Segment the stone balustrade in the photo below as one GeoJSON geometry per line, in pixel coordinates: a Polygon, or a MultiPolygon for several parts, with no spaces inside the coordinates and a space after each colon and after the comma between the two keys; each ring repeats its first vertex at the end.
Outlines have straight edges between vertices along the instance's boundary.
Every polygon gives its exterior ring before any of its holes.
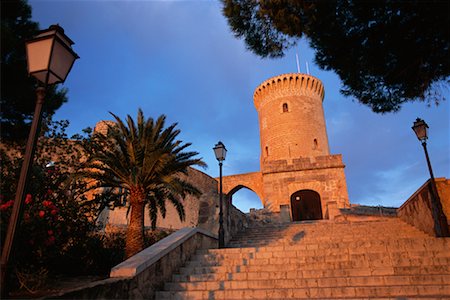
{"type": "Polygon", "coordinates": [[[114,267],[111,271],[110,278],[90,283],[75,289],[62,291],[55,295],[48,296],[49,299],[154,299],[156,290],[160,289],[166,281],[170,279],[175,270],[181,267],[199,249],[208,249],[217,247],[217,237],[205,230],[198,228],[183,228],[172,234],[164,239],[145,249],[129,259],[114,267]]]}

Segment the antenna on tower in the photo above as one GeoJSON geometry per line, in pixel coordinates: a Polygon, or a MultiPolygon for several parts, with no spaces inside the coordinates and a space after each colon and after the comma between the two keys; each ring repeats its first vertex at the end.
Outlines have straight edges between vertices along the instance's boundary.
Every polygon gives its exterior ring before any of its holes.
{"type": "Polygon", "coordinates": [[[306,70],[308,75],[310,75],[309,66],[307,60],[306,62],[306,70]]]}
{"type": "Polygon", "coordinates": [[[300,67],[299,62],[298,53],[296,53],[296,60],[298,73],[300,73],[300,67]]]}

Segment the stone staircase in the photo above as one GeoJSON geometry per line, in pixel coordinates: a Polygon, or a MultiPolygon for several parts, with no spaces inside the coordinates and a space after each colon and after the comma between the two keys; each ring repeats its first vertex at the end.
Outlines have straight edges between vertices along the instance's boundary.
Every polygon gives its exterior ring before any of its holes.
{"type": "Polygon", "coordinates": [[[172,282],[166,283],[163,291],[157,292],[156,299],[336,299],[387,298],[395,299],[426,298],[450,299],[450,238],[433,238],[396,218],[366,218],[362,217],[357,220],[338,222],[322,220],[249,228],[231,241],[226,249],[213,249],[199,251],[185,267],[181,268],[178,274],[173,275],[172,282]]]}

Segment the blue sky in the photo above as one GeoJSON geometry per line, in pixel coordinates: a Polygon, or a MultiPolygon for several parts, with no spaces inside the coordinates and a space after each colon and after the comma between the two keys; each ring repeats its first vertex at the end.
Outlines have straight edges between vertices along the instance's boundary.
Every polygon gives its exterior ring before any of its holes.
{"type": "MultiPolygon", "coordinates": [[[[258,120],[252,97],[255,88],[267,78],[297,71],[295,53],[299,54],[302,73],[307,60],[311,74],[322,80],[326,91],[324,107],[331,154],[343,154],[350,202],[369,205],[400,206],[429,176],[422,148],[411,129],[413,121],[418,117],[424,118],[430,128],[428,146],[435,177],[450,177],[449,130],[450,109],[448,100],[438,106],[421,103],[406,104],[399,113],[380,115],[340,94],[341,80],[332,72],[319,70],[313,61],[314,53],[303,40],[282,59],[261,59],[246,49],[244,42],[234,37],[221,13],[221,4],[216,1],[49,1],[33,0],[29,2],[33,10],[33,20],[39,22],[42,29],[57,23],[65,29],[65,33],[75,42],[74,49],[81,57],[75,64],[64,85],[68,90],[69,101],[57,111],[55,118],[70,120],[69,134],[80,133],[83,128],[95,126],[98,121],[111,119],[108,110],[124,118],[128,114],[136,116],[138,108],[142,108],[146,116],[167,115],[169,123],[178,122],[182,140],[192,143],[191,149],[199,152],[209,167],[203,171],[215,178],[218,174],[218,165],[211,148],[220,140],[227,146],[228,154],[224,167],[224,175],[228,175],[258,171],[260,150],[258,120]]],[[[249,207],[261,207],[253,192],[241,190],[233,198],[234,204],[246,212],[249,207]]],[[[449,91],[445,88],[442,92],[448,99],[449,91]]]]}

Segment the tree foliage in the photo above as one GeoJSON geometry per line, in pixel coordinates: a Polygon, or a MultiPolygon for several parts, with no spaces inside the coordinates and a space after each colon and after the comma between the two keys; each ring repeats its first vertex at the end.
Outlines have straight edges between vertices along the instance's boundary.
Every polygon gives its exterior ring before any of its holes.
{"type": "MultiPolygon", "coordinates": [[[[43,123],[42,133],[37,142],[37,147],[26,196],[23,206],[23,211],[10,260],[11,271],[8,277],[8,289],[15,298],[34,298],[50,289],[52,293],[60,287],[55,286],[55,277],[59,283],[62,278],[84,275],[104,276],[109,274],[111,268],[124,260],[126,235],[120,230],[106,233],[98,230],[102,227],[100,213],[106,207],[113,208],[118,202],[118,195],[108,190],[96,194],[92,193],[91,183],[84,178],[75,176],[76,172],[82,168],[95,148],[90,128],[84,130],[84,134],[76,134],[69,139],[65,132],[69,121],[53,121],[46,119],[43,123]]],[[[12,210],[23,157],[24,147],[15,143],[10,144],[0,143],[0,176],[0,219],[1,245],[3,245],[12,210]]],[[[171,233],[166,230],[159,230],[145,233],[144,240],[145,246],[151,245],[171,233]]]]}
{"type": "MultiPolygon", "coordinates": [[[[25,42],[35,36],[39,29],[38,23],[31,21],[31,8],[25,0],[8,0],[6,1],[1,1],[1,94],[0,102],[1,108],[1,138],[21,142],[27,137],[35,106],[36,96],[35,87],[38,85],[35,79],[28,76],[25,46],[25,42]]],[[[46,99],[43,113],[44,116],[53,114],[67,99],[66,95],[67,89],[58,89],[54,86],[47,88],[46,99]]]]}
{"type": "Polygon", "coordinates": [[[335,71],[343,82],[342,94],[355,98],[362,103],[381,113],[399,110],[402,104],[409,101],[424,101],[440,103],[443,99],[438,86],[448,84],[450,72],[450,61],[448,56],[450,48],[450,4],[446,1],[367,1],[363,2],[339,0],[296,1],[286,0],[223,0],[223,12],[236,36],[244,38],[248,48],[263,57],[280,57],[304,35],[308,38],[311,47],[315,49],[315,61],[322,69],[335,71]]]}
{"type": "Polygon", "coordinates": [[[191,151],[183,151],[191,145],[176,139],[180,132],[174,124],[166,128],[164,114],[155,120],[151,118],[145,119],[142,110],[139,110],[136,124],[132,117],[128,115],[126,123],[113,114],[117,124],[113,126],[108,124],[108,131],[106,135],[102,133],[94,133],[89,149],[90,157],[84,166],[84,170],[78,174],[82,177],[96,180],[90,188],[109,190],[116,189],[117,192],[122,191],[128,195],[131,212],[130,222],[127,229],[126,256],[130,257],[143,249],[144,243],[144,210],[147,205],[152,227],[156,227],[158,212],[164,217],[166,213],[166,201],[170,202],[176,209],[181,220],[184,220],[185,213],[182,201],[187,194],[198,196],[200,191],[179,175],[187,174],[188,167],[196,165],[201,166],[206,164],[199,158],[194,157],[199,153],[191,151]]]}
{"type": "MultiPolygon", "coordinates": [[[[18,228],[10,261],[12,275],[9,279],[12,287],[23,288],[32,293],[44,284],[47,276],[81,274],[103,272],[110,267],[107,255],[103,252],[100,238],[93,235],[96,228],[95,221],[100,209],[99,205],[100,201],[90,201],[85,194],[88,188],[86,182],[80,179],[74,179],[72,174],[81,164],[84,156],[83,148],[78,145],[89,142],[89,137],[76,136],[72,139],[68,139],[65,130],[68,125],[67,121],[54,122],[46,120],[43,127],[43,134],[38,138],[35,157],[27,190],[27,194],[23,208],[23,214],[18,228]],[[95,258],[95,251],[103,259],[100,263],[95,258]]],[[[1,175],[0,188],[0,214],[1,244],[3,245],[8,227],[23,158],[24,147],[16,144],[9,144],[1,143],[0,148],[1,175]]]]}

